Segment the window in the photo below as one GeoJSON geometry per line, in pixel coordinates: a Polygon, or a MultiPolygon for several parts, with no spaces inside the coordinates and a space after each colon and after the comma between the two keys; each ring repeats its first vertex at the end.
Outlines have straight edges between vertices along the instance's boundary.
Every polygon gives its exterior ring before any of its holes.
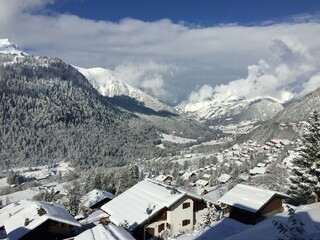
{"type": "Polygon", "coordinates": [[[158,228],[158,233],[159,233],[165,229],[165,224],[163,223],[159,225],[158,228]]]}
{"type": "Polygon", "coordinates": [[[185,202],[187,203],[183,203],[183,209],[189,208],[190,206],[190,202],[185,202]]]}
{"type": "Polygon", "coordinates": [[[182,221],[182,226],[186,226],[186,225],[190,224],[190,219],[187,219],[182,221]]]}

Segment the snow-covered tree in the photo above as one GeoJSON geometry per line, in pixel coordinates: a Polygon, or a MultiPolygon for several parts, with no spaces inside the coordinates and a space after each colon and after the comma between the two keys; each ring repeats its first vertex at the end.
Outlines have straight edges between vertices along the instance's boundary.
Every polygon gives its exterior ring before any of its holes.
{"type": "Polygon", "coordinates": [[[118,195],[135,185],[135,184],[139,182],[139,169],[137,165],[135,164],[130,164],[123,172],[120,176],[119,179],[117,186],[117,190],[116,195],[118,195]]]}
{"type": "Polygon", "coordinates": [[[79,208],[79,206],[81,199],[80,187],[79,182],[75,181],[74,181],[72,185],[68,187],[67,192],[68,190],[67,198],[67,202],[65,203],[66,207],[70,214],[74,216],[78,214],[79,208]]]}
{"type": "Polygon", "coordinates": [[[293,161],[292,176],[290,179],[291,182],[289,192],[295,204],[303,204],[307,203],[314,202],[316,198],[320,195],[320,132],[320,124],[318,112],[314,110],[311,114],[308,122],[302,137],[301,146],[297,149],[299,154],[293,161]]]}
{"type": "Polygon", "coordinates": [[[197,227],[198,229],[208,226],[212,223],[221,219],[222,215],[220,211],[218,209],[217,210],[213,204],[207,202],[206,204],[207,206],[204,210],[202,216],[202,222],[199,223],[197,227]]]}

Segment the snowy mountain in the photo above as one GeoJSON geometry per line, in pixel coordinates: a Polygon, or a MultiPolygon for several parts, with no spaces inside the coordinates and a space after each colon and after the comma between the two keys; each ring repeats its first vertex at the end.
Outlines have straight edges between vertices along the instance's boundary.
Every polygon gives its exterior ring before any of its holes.
{"type": "Polygon", "coordinates": [[[141,104],[156,111],[164,111],[162,110],[173,112],[173,109],[167,105],[152,97],[144,92],[129,85],[120,80],[112,71],[107,69],[101,68],[92,68],[88,69],[77,67],[75,68],[80,72],[87,78],[94,88],[98,90],[103,96],[111,97],[120,96],[126,96],[132,98],[136,100],[141,104]]]}
{"type": "Polygon", "coordinates": [[[252,99],[229,97],[224,98],[213,98],[213,99],[200,102],[188,102],[181,105],[177,107],[181,113],[183,112],[201,121],[206,122],[210,124],[222,124],[226,125],[231,124],[236,124],[245,121],[250,121],[253,123],[255,123],[268,120],[274,116],[283,109],[282,104],[270,98],[258,98],[252,99]]]}
{"type": "Polygon", "coordinates": [[[9,40],[10,39],[0,39],[0,53],[9,54],[23,54],[21,53],[25,54],[24,52],[20,51],[17,45],[9,40]]]}

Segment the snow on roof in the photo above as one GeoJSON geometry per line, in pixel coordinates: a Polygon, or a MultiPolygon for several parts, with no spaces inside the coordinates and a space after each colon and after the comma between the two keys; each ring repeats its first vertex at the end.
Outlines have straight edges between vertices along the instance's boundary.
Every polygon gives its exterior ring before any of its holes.
{"type": "Polygon", "coordinates": [[[92,228],[87,230],[74,238],[74,240],[106,240],[104,239],[113,240],[123,240],[123,239],[128,240],[132,240],[136,239],[134,238],[123,228],[115,225],[111,223],[107,224],[109,225],[104,225],[100,224],[92,228]]]}
{"type": "Polygon", "coordinates": [[[1,199],[4,204],[9,204],[11,203],[20,201],[25,199],[30,200],[36,195],[40,192],[30,189],[25,189],[27,190],[20,191],[5,195],[0,196],[0,201],[1,199]]]}
{"type": "Polygon", "coordinates": [[[204,173],[203,178],[210,179],[211,177],[211,175],[209,174],[205,174],[204,173]]]}
{"type": "Polygon", "coordinates": [[[1,209],[0,210],[0,228],[4,226],[5,223],[9,217],[20,211],[24,208],[29,204],[30,204],[30,201],[24,200],[22,200],[22,201],[10,204],[1,209]]]}
{"type": "Polygon", "coordinates": [[[259,163],[258,162],[257,167],[265,167],[266,165],[266,163],[259,163]]]}
{"type": "Polygon", "coordinates": [[[250,174],[264,174],[266,171],[266,167],[256,167],[252,169],[250,169],[250,174]]]}
{"type": "Polygon", "coordinates": [[[209,192],[203,196],[203,199],[208,202],[213,203],[217,203],[217,202],[221,197],[224,194],[228,191],[228,188],[226,187],[222,187],[218,189],[216,189],[214,190],[209,192]]]}
{"type": "Polygon", "coordinates": [[[176,191],[174,195],[172,192],[172,187],[153,181],[149,179],[145,179],[132,187],[112,200],[101,207],[102,210],[106,212],[110,215],[110,220],[117,225],[122,224],[125,220],[128,222],[129,230],[133,230],[139,225],[158,212],[166,207],[169,207],[185,195],[178,191],[176,191]]]}
{"type": "Polygon", "coordinates": [[[154,180],[162,182],[166,180],[168,177],[169,176],[163,175],[158,175],[158,176],[154,178],[154,180]]]}
{"type": "Polygon", "coordinates": [[[18,206],[18,211],[13,215],[6,220],[4,225],[8,236],[10,240],[19,239],[26,234],[50,219],[55,221],[60,222],[74,226],[82,227],[69,213],[68,213],[66,209],[61,206],[57,204],[45,202],[35,202],[29,201],[29,203],[25,203],[24,207],[18,206]],[[28,218],[28,225],[25,226],[25,223],[28,218]],[[38,213],[40,209],[41,213],[38,213]]]}
{"type": "Polygon", "coordinates": [[[101,210],[95,210],[91,213],[85,218],[81,220],[78,221],[83,225],[90,224],[90,223],[94,223],[96,225],[99,223],[100,219],[109,217],[109,215],[103,211],[101,210]]]}
{"type": "Polygon", "coordinates": [[[52,174],[51,170],[47,169],[40,169],[42,170],[33,171],[29,171],[21,173],[22,176],[26,178],[34,178],[38,180],[44,179],[49,177],[52,174]]]}
{"type": "Polygon", "coordinates": [[[222,174],[217,180],[222,183],[226,183],[228,181],[230,181],[228,180],[232,177],[228,174],[222,174]]]}
{"type": "Polygon", "coordinates": [[[201,179],[200,179],[196,181],[195,184],[201,186],[205,186],[209,184],[209,182],[205,180],[201,179]]]}
{"type": "Polygon", "coordinates": [[[90,208],[96,204],[106,199],[113,199],[115,196],[111,193],[109,192],[96,189],[94,189],[86,194],[82,199],[81,207],[82,206],[84,206],[90,208]]]}
{"type": "Polygon", "coordinates": [[[224,203],[231,206],[235,206],[242,209],[252,212],[256,212],[260,210],[265,204],[275,196],[279,196],[283,198],[290,197],[283,193],[273,191],[252,186],[245,185],[241,184],[237,184],[235,187],[230,190],[217,201],[224,203]]]}

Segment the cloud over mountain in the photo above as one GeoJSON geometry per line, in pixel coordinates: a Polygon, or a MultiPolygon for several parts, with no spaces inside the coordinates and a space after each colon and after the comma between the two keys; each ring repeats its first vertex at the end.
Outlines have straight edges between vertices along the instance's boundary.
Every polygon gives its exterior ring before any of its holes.
{"type": "Polygon", "coordinates": [[[201,86],[211,86],[217,94],[226,91],[227,86],[231,88],[230,93],[239,95],[241,89],[243,95],[267,94],[282,100],[288,99],[293,94],[306,91],[302,89],[313,84],[314,80],[309,85],[305,83],[318,74],[316,70],[319,66],[320,42],[317,37],[320,33],[320,27],[319,18],[311,16],[288,22],[246,26],[236,25],[221,25],[209,27],[191,26],[181,23],[174,23],[166,18],[152,23],[128,18],[117,22],[88,20],[71,14],[62,14],[49,11],[47,7],[54,0],[11,0],[0,2],[0,32],[3,38],[10,38],[19,45],[22,50],[32,54],[42,55],[57,56],[74,65],[85,67],[93,67],[97,66],[110,68],[122,75],[122,79],[132,85],[145,90],[162,100],[173,104],[187,98],[190,93],[196,89],[201,89],[200,99],[208,93],[209,87],[202,89],[201,86]]]}

